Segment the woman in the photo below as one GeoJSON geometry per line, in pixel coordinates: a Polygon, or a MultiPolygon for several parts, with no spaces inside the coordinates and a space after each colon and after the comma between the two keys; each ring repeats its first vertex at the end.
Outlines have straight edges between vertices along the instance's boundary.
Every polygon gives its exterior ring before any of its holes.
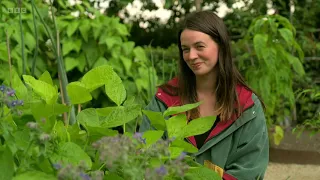
{"type": "MultiPolygon", "coordinates": [[[[223,179],[228,180],[232,180],[263,179],[268,164],[269,154],[269,146],[268,135],[262,102],[253,91],[247,85],[232,61],[229,38],[227,33],[227,29],[222,20],[215,13],[208,11],[202,11],[190,14],[185,19],[180,32],[178,45],[180,54],[180,69],[178,77],[171,80],[166,84],[159,87],[157,93],[150,103],[146,108],[147,110],[164,112],[168,107],[198,102],[199,101],[203,102],[198,108],[186,113],[189,120],[195,119],[199,117],[212,116],[216,116],[217,119],[211,130],[201,135],[187,138],[199,151],[195,153],[196,161],[219,172],[223,179]]],[[[150,121],[144,116],[140,129],[140,132],[155,128],[150,127],[150,121]]]]}

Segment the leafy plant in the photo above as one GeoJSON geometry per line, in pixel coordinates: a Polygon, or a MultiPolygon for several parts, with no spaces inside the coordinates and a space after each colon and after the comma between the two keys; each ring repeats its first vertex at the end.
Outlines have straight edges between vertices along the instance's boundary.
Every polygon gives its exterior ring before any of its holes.
{"type": "MultiPolygon", "coordinates": [[[[204,167],[194,162],[185,152],[193,152],[197,151],[191,145],[181,139],[190,135],[189,129],[195,129],[191,134],[196,134],[206,130],[204,126],[192,123],[183,125],[186,121],[180,115],[173,117],[168,121],[157,121],[162,125],[167,124],[162,130],[148,131],[142,134],[126,132],[122,135],[111,129],[117,126],[126,124],[141,115],[141,105],[135,103],[132,99],[128,98],[122,80],[115,72],[111,66],[105,65],[94,68],[86,73],[79,81],[69,83],[67,87],[72,104],[68,106],[63,105],[58,102],[59,93],[57,87],[52,84],[51,76],[46,72],[36,79],[32,76],[23,75],[25,86],[15,72],[11,89],[8,85],[0,85],[1,97],[1,115],[0,124],[1,148],[0,155],[1,161],[0,166],[9,169],[1,175],[2,179],[41,179],[45,178],[50,179],[104,179],[108,178],[125,179],[160,179],[177,178],[187,176],[197,177],[198,170],[201,171],[204,167]],[[71,105],[85,103],[91,100],[91,94],[95,89],[104,87],[106,95],[117,105],[101,108],[87,108],[77,113],[77,122],[71,126],[68,122],[64,123],[61,114],[71,109],[71,105]],[[170,139],[163,140],[162,136],[167,129],[170,139]],[[180,133],[180,128],[177,124],[185,126],[180,133]],[[23,89],[29,93],[21,95],[23,89]],[[21,100],[17,100],[18,96],[23,97],[21,100]],[[170,137],[176,137],[175,141],[170,137]],[[84,93],[79,96],[79,92],[84,93]]],[[[178,108],[168,109],[164,116],[180,113],[198,105],[188,105],[178,108]]],[[[211,169],[207,175],[212,178],[220,177],[211,169]]]]}
{"type": "Polygon", "coordinates": [[[266,116],[271,132],[274,132],[275,142],[279,143],[283,136],[280,130],[281,126],[277,126],[287,117],[291,115],[290,114],[295,105],[295,99],[293,87],[293,79],[304,77],[305,73],[302,63],[304,58],[304,54],[301,48],[295,40],[296,30],[287,19],[279,15],[273,15],[271,16],[264,16],[256,18],[252,23],[244,39],[238,41],[238,45],[240,48],[236,51],[247,51],[242,54],[239,53],[238,60],[238,66],[245,76],[250,86],[260,94],[266,105],[266,116]]]}

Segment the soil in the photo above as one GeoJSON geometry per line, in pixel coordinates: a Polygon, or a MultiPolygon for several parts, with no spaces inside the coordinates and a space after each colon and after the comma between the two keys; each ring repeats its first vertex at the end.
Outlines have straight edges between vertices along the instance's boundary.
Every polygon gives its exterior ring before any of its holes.
{"type": "Polygon", "coordinates": [[[265,176],[265,180],[320,180],[320,165],[311,165],[291,164],[287,164],[270,162],[265,176]]]}

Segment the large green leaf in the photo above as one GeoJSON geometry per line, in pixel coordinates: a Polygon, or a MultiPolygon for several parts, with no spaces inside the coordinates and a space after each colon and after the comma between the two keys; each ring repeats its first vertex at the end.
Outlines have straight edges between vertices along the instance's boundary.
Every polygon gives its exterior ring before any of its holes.
{"type": "Polygon", "coordinates": [[[34,77],[27,75],[23,75],[23,78],[26,84],[28,84],[34,91],[37,94],[43,99],[45,100],[47,104],[53,104],[57,101],[58,95],[58,94],[55,88],[51,85],[45,82],[38,80],[37,81],[34,77]]]}
{"type": "Polygon", "coordinates": [[[102,121],[105,121],[102,124],[103,127],[107,127],[109,128],[114,127],[125,124],[134,119],[141,114],[141,105],[131,105],[127,106],[119,106],[113,110],[110,114],[102,119],[102,121]]]}
{"type": "Polygon", "coordinates": [[[189,180],[219,180],[223,179],[219,176],[219,174],[215,172],[216,171],[210,169],[206,167],[198,167],[194,168],[191,168],[187,171],[186,175],[186,179],[189,180]]]}
{"type": "Polygon", "coordinates": [[[183,128],[183,135],[184,137],[188,137],[196,135],[202,134],[210,130],[214,123],[216,119],[216,117],[214,116],[206,116],[208,117],[203,117],[195,119],[188,123],[188,125],[183,128]]]}
{"type": "Polygon", "coordinates": [[[12,179],[15,180],[45,180],[43,179],[48,180],[57,180],[55,179],[57,178],[52,175],[47,174],[43,172],[37,171],[27,171],[27,172],[20,174],[19,174],[12,179]]]}
{"type": "Polygon", "coordinates": [[[181,114],[174,116],[164,122],[166,122],[166,124],[168,135],[170,139],[173,138],[179,139],[183,138],[183,129],[187,124],[187,119],[185,114],[181,114]]]}
{"type": "Polygon", "coordinates": [[[53,82],[50,74],[48,71],[45,71],[39,78],[39,80],[47,83],[53,86],[53,82]]]}
{"type": "Polygon", "coordinates": [[[27,48],[28,46],[28,49],[32,51],[35,47],[36,45],[36,41],[34,37],[28,32],[26,32],[25,35],[25,39],[24,43],[25,41],[27,48]]]}
{"type": "Polygon", "coordinates": [[[126,92],[124,86],[123,86],[121,78],[114,72],[112,67],[107,65],[103,65],[105,66],[100,66],[93,69],[86,73],[81,81],[90,92],[103,85],[105,85],[105,87],[106,93],[111,100],[115,102],[118,106],[124,101],[126,96],[126,92]]]}
{"type": "Polygon", "coordinates": [[[80,147],[76,144],[72,142],[64,142],[66,143],[61,143],[60,142],[58,151],[51,156],[51,161],[52,159],[53,163],[60,163],[64,165],[69,164],[75,165],[76,166],[81,164],[81,162],[84,162],[89,170],[90,168],[91,170],[92,162],[90,158],[86,152],[80,147]]]}
{"type": "Polygon", "coordinates": [[[148,117],[150,121],[152,126],[156,128],[158,130],[166,130],[166,125],[164,117],[163,117],[161,112],[155,112],[146,110],[142,110],[143,113],[148,117]]]}
{"type": "Polygon", "coordinates": [[[170,107],[166,110],[163,114],[164,117],[172,115],[177,114],[188,111],[195,108],[199,106],[202,102],[195,102],[197,103],[188,104],[180,106],[170,107]]]}
{"type": "Polygon", "coordinates": [[[12,153],[9,147],[7,146],[2,146],[0,150],[0,166],[1,170],[0,177],[1,180],[11,180],[13,176],[14,172],[14,161],[12,153]]]}
{"type": "Polygon", "coordinates": [[[73,104],[81,104],[89,101],[92,100],[92,97],[88,89],[83,86],[80,86],[79,83],[73,83],[73,82],[67,85],[67,91],[72,105],[73,104]]]}

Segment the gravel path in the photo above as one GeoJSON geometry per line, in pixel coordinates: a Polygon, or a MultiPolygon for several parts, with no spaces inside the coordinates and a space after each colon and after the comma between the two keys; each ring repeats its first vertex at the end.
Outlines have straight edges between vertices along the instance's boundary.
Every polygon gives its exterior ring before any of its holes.
{"type": "Polygon", "coordinates": [[[318,165],[306,165],[290,164],[286,164],[274,163],[270,162],[265,176],[265,180],[320,180],[320,166],[318,165]]]}

